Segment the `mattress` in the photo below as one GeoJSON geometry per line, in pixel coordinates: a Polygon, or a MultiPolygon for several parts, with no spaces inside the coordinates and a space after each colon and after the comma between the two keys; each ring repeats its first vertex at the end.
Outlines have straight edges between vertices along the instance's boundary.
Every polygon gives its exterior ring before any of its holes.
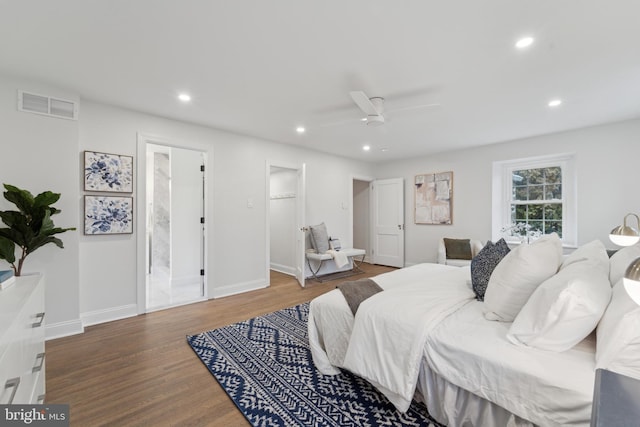
{"type": "Polygon", "coordinates": [[[560,353],[515,346],[505,338],[511,323],[488,321],[483,317],[483,302],[473,301],[441,322],[428,336],[425,347],[425,359],[432,371],[445,380],[495,404],[524,419],[539,425],[550,426],[567,426],[588,425],[590,420],[595,372],[595,339],[592,335],[570,350],[560,353]]]}

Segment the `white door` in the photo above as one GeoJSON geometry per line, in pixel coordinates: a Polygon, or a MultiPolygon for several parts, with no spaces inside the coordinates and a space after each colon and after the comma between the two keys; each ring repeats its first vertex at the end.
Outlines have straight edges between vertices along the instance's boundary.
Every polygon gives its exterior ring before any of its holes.
{"type": "Polygon", "coordinates": [[[305,164],[303,164],[297,171],[297,184],[296,207],[296,270],[295,275],[299,283],[303,288],[305,285],[305,263],[306,259],[305,254],[306,250],[305,245],[305,164]]]}
{"type": "Polygon", "coordinates": [[[395,179],[378,180],[371,182],[371,213],[372,235],[371,243],[372,251],[372,263],[377,264],[396,267],[404,267],[404,191],[402,178],[393,178],[395,179]]]}

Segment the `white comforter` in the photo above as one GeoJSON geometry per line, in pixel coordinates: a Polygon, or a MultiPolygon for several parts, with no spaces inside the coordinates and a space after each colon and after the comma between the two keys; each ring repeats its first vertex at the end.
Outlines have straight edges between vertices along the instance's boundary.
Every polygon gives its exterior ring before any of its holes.
{"type": "Polygon", "coordinates": [[[396,407],[403,412],[407,410],[414,394],[427,333],[444,318],[472,300],[475,296],[468,285],[470,273],[468,267],[463,268],[432,264],[422,264],[378,276],[372,279],[386,290],[373,296],[361,304],[354,319],[340,291],[335,290],[311,301],[309,320],[309,339],[314,363],[323,374],[339,374],[337,367],[343,367],[366,379],[383,392],[396,407]]]}
{"type": "Polygon", "coordinates": [[[484,319],[482,302],[474,301],[446,319],[429,334],[426,344],[426,358],[430,369],[451,383],[504,408],[520,417],[542,426],[587,426],[590,420],[595,372],[595,338],[590,337],[571,349],[563,352],[547,351],[513,345],[505,338],[511,323],[491,321],[484,319]]]}

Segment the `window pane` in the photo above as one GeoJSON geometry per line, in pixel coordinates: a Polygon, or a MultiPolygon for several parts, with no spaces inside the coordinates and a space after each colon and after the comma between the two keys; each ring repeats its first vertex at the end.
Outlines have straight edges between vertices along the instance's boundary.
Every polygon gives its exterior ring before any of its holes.
{"type": "Polygon", "coordinates": [[[551,185],[546,185],[545,188],[545,198],[546,200],[557,199],[562,199],[562,197],[561,184],[553,184],[551,185]]]}
{"type": "Polygon", "coordinates": [[[519,187],[514,187],[513,196],[514,200],[523,200],[521,201],[527,200],[527,187],[525,186],[517,186],[519,187]]]}
{"type": "Polygon", "coordinates": [[[529,205],[515,205],[515,215],[512,215],[513,222],[526,222],[527,218],[527,206],[529,205]]]}
{"type": "Polygon", "coordinates": [[[545,229],[544,234],[549,234],[555,232],[560,236],[558,237],[562,237],[562,222],[560,221],[546,221],[545,224],[545,229]]]}
{"type": "Polygon", "coordinates": [[[545,179],[544,173],[545,169],[530,169],[525,172],[527,172],[528,182],[530,185],[533,184],[543,184],[544,182],[544,177],[545,179]]]}
{"type": "Polygon", "coordinates": [[[533,232],[538,231],[542,232],[544,228],[543,221],[529,221],[529,225],[531,226],[530,232],[533,232]]]}
{"type": "Polygon", "coordinates": [[[544,186],[540,185],[535,185],[537,186],[533,186],[529,187],[529,196],[528,200],[543,200],[544,198],[544,186]]]}
{"type": "Polygon", "coordinates": [[[548,204],[544,205],[544,218],[547,220],[562,220],[562,204],[548,204]]]}
{"type": "Polygon", "coordinates": [[[543,218],[543,206],[545,205],[529,205],[528,208],[528,219],[537,219],[542,220],[543,218]]]}
{"type": "Polygon", "coordinates": [[[545,182],[549,184],[554,183],[560,184],[561,182],[561,168],[559,167],[551,167],[549,168],[545,168],[545,182]]]}
{"type": "Polygon", "coordinates": [[[525,171],[514,171],[512,174],[512,185],[516,186],[517,185],[521,185],[526,184],[526,180],[524,176],[521,174],[525,171]]]}

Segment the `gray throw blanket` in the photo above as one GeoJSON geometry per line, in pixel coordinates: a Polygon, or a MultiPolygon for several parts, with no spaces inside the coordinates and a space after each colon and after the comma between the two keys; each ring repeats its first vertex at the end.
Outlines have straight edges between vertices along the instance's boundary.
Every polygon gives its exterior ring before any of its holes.
{"type": "Polygon", "coordinates": [[[379,285],[370,279],[360,279],[355,281],[348,281],[337,285],[337,287],[343,294],[354,316],[360,304],[369,297],[383,290],[379,285]]]}

